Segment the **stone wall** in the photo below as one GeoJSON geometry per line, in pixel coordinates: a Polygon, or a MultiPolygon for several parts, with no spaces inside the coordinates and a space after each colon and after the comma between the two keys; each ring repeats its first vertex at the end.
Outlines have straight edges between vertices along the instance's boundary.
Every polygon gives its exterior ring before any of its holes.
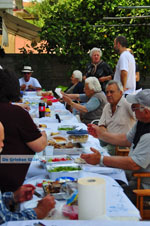
{"type": "Polygon", "coordinates": [[[67,65],[63,63],[61,58],[55,56],[45,55],[32,54],[28,55],[20,54],[6,54],[4,58],[0,58],[0,66],[1,64],[3,68],[6,68],[15,72],[19,79],[22,75],[21,71],[24,65],[28,66],[26,65],[32,66],[33,71],[34,71],[32,76],[38,79],[43,88],[47,90],[53,90],[59,85],[68,86],[70,83],[70,78],[71,74],[70,65],[67,65]]]}

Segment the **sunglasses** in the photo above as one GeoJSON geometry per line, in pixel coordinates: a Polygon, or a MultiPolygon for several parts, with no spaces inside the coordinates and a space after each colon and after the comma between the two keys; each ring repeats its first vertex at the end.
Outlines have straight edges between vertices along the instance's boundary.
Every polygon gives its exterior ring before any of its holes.
{"type": "Polygon", "coordinates": [[[146,108],[143,106],[137,106],[139,107],[135,106],[132,105],[131,107],[132,111],[134,111],[138,110],[142,111],[146,108]]]}

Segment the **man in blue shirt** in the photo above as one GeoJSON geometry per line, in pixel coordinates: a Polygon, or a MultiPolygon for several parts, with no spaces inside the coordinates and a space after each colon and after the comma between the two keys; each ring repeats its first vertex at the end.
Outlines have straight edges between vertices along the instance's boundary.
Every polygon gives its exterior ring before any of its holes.
{"type": "MultiPolygon", "coordinates": [[[[0,224],[10,221],[24,220],[39,219],[46,217],[50,210],[55,207],[55,201],[53,196],[48,195],[38,202],[38,203],[37,207],[33,208],[29,208],[22,211],[19,210],[15,211],[14,209],[17,204],[32,199],[32,197],[34,193],[35,187],[32,185],[28,184],[20,187],[17,191],[13,192],[6,192],[2,194],[0,190],[0,224]]],[[[0,152],[2,151],[4,144],[4,128],[1,122],[0,123],[0,152]]]]}

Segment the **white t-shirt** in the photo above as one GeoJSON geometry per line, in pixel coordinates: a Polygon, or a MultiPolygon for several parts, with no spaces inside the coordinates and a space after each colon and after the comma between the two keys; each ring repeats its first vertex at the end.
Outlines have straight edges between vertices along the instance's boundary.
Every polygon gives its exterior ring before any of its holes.
{"type": "Polygon", "coordinates": [[[28,86],[31,85],[37,88],[41,88],[41,86],[37,79],[32,77],[30,77],[30,79],[27,83],[24,79],[24,77],[23,77],[19,79],[20,86],[22,86],[24,83],[26,85],[26,89],[28,89],[28,86]]]}
{"type": "Polygon", "coordinates": [[[135,69],[135,60],[132,54],[128,51],[125,51],[121,53],[120,57],[116,66],[116,72],[115,70],[114,80],[116,81],[120,81],[121,83],[121,77],[120,77],[122,69],[123,70],[124,70],[128,72],[126,88],[129,89],[125,91],[124,94],[130,94],[135,92],[136,88],[136,84],[135,69]]]}

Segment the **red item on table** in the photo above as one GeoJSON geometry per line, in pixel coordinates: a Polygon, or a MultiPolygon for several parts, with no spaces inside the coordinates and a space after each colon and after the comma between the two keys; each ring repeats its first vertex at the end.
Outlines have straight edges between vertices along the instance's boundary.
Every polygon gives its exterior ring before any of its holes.
{"type": "Polygon", "coordinates": [[[78,206],[74,205],[69,206],[71,205],[64,205],[62,209],[62,211],[63,215],[68,217],[73,220],[77,220],[78,218],[78,206]]]}

